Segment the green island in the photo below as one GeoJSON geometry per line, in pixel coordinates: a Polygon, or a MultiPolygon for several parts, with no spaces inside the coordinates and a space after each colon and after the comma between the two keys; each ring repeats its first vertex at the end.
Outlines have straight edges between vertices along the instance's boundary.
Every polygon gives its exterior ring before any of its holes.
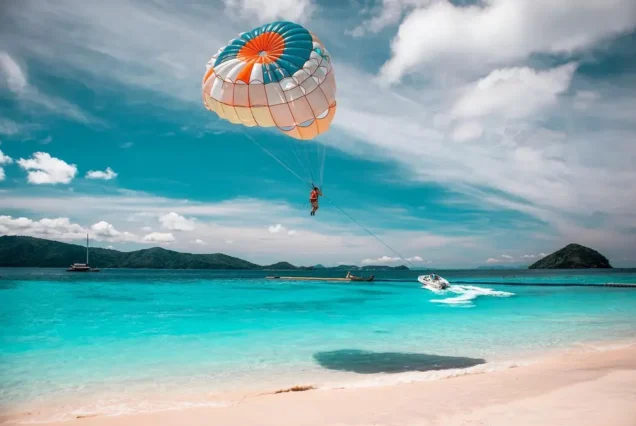
{"type": "MultiPolygon", "coordinates": [[[[102,268],[163,269],[214,269],[237,270],[349,270],[353,271],[390,270],[410,270],[405,266],[367,265],[369,266],[341,265],[334,267],[325,267],[321,265],[311,266],[295,266],[287,262],[280,262],[270,265],[259,265],[242,259],[219,253],[209,254],[202,254],[182,253],[157,247],[127,252],[104,248],[90,247],[90,265],[102,268]]],[[[67,267],[75,262],[82,261],[86,256],[86,250],[85,246],[26,236],[0,236],[0,267],[67,267]]]]}
{"type": "Polygon", "coordinates": [[[607,258],[595,250],[578,244],[570,244],[541,259],[529,266],[529,269],[591,269],[596,268],[611,269],[612,267],[607,258]]]}

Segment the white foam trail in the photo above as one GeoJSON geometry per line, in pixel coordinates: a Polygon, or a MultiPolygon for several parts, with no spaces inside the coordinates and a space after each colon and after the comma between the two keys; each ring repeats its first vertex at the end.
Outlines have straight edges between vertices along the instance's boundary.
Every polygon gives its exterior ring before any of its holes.
{"type": "Polygon", "coordinates": [[[441,295],[452,293],[457,294],[457,296],[441,299],[434,299],[430,302],[452,305],[455,305],[463,307],[472,307],[475,305],[471,302],[478,297],[482,296],[503,297],[507,297],[514,296],[514,293],[502,291],[498,291],[488,288],[466,285],[451,285],[447,290],[430,290],[441,295]]]}

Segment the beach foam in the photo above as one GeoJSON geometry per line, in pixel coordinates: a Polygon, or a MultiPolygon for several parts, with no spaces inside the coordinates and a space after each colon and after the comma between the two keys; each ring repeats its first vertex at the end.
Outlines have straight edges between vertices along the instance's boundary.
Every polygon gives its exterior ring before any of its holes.
{"type": "MultiPolygon", "coordinates": [[[[171,397],[164,396],[140,395],[123,390],[119,393],[111,396],[101,395],[89,400],[83,398],[67,401],[60,404],[51,404],[40,408],[36,411],[17,413],[4,422],[0,421],[0,425],[56,423],[95,417],[113,417],[147,413],[165,412],[195,408],[219,408],[232,406],[250,395],[266,394],[274,392],[235,392],[225,395],[215,395],[222,398],[213,400],[204,392],[189,397],[182,395],[171,397]]],[[[360,389],[392,386],[402,384],[425,382],[490,373],[522,366],[530,365],[532,361],[523,360],[519,361],[493,362],[466,368],[452,368],[434,371],[394,373],[365,375],[365,379],[357,379],[352,375],[342,376],[333,381],[315,386],[316,391],[326,391],[338,389],[360,389]]]]}
{"type": "Polygon", "coordinates": [[[217,407],[226,407],[233,404],[228,401],[208,401],[164,400],[135,399],[131,396],[129,402],[119,398],[100,398],[90,403],[73,402],[77,404],[74,408],[66,404],[60,407],[43,408],[35,412],[23,413],[13,417],[4,422],[0,421],[0,425],[23,424],[36,424],[56,422],[63,422],[94,417],[110,417],[135,414],[150,413],[206,407],[212,408],[217,407]]]}

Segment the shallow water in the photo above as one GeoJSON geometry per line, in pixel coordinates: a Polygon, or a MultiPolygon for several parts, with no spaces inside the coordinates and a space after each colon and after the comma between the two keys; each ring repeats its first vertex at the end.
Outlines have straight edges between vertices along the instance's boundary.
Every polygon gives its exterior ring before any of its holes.
{"type": "Polygon", "coordinates": [[[636,338],[636,289],[585,287],[539,287],[526,285],[532,283],[589,284],[611,282],[636,282],[636,271],[436,271],[454,285],[449,291],[436,293],[421,288],[415,271],[376,273],[376,278],[394,281],[342,283],[265,280],[264,272],[108,270],[91,274],[70,274],[58,270],[0,269],[0,408],[5,413],[42,411],[29,419],[68,418],[85,413],[110,414],[185,406],[227,403],[228,392],[268,390],[302,384],[333,386],[376,383],[402,376],[436,378],[464,369],[479,369],[521,359],[528,354],[590,342],[625,340],[636,338]],[[519,283],[504,286],[493,283],[519,283]]]}

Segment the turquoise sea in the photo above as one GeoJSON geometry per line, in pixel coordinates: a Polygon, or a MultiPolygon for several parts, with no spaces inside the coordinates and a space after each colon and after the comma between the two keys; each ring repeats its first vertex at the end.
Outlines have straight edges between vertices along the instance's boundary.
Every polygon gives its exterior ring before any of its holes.
{"type": "MultiPolygon", "coordinates": [[[[454,375],[505,368],[550,351],[582,346],[597,347],[636,340],[636,288],[593,287],[589,284],[613,282],[636,283],[636,270],[586,271],[473,270],[435,271],[452,282],[451,290],[438,294],[420,287],[417,271],[375,272],[376,278],[384,281],[365,283],[266,280],[264,276],[291,272],[107,270],[88,274],[72,274],[59,269],[0,269],[0,417],[19,414],[21,423],[74,418],[81,415],[116,414],[194,406],[231,404],[247,393],[271,391],[296,385],[312,385],[317,387],[370,386],[405,381],[438,379],[454,375]]],[[[328,275],[323,271],[304,275],[328,275]]],[[[342,276],[342,272],[328,272],[334,276],[342,276]]]]}

